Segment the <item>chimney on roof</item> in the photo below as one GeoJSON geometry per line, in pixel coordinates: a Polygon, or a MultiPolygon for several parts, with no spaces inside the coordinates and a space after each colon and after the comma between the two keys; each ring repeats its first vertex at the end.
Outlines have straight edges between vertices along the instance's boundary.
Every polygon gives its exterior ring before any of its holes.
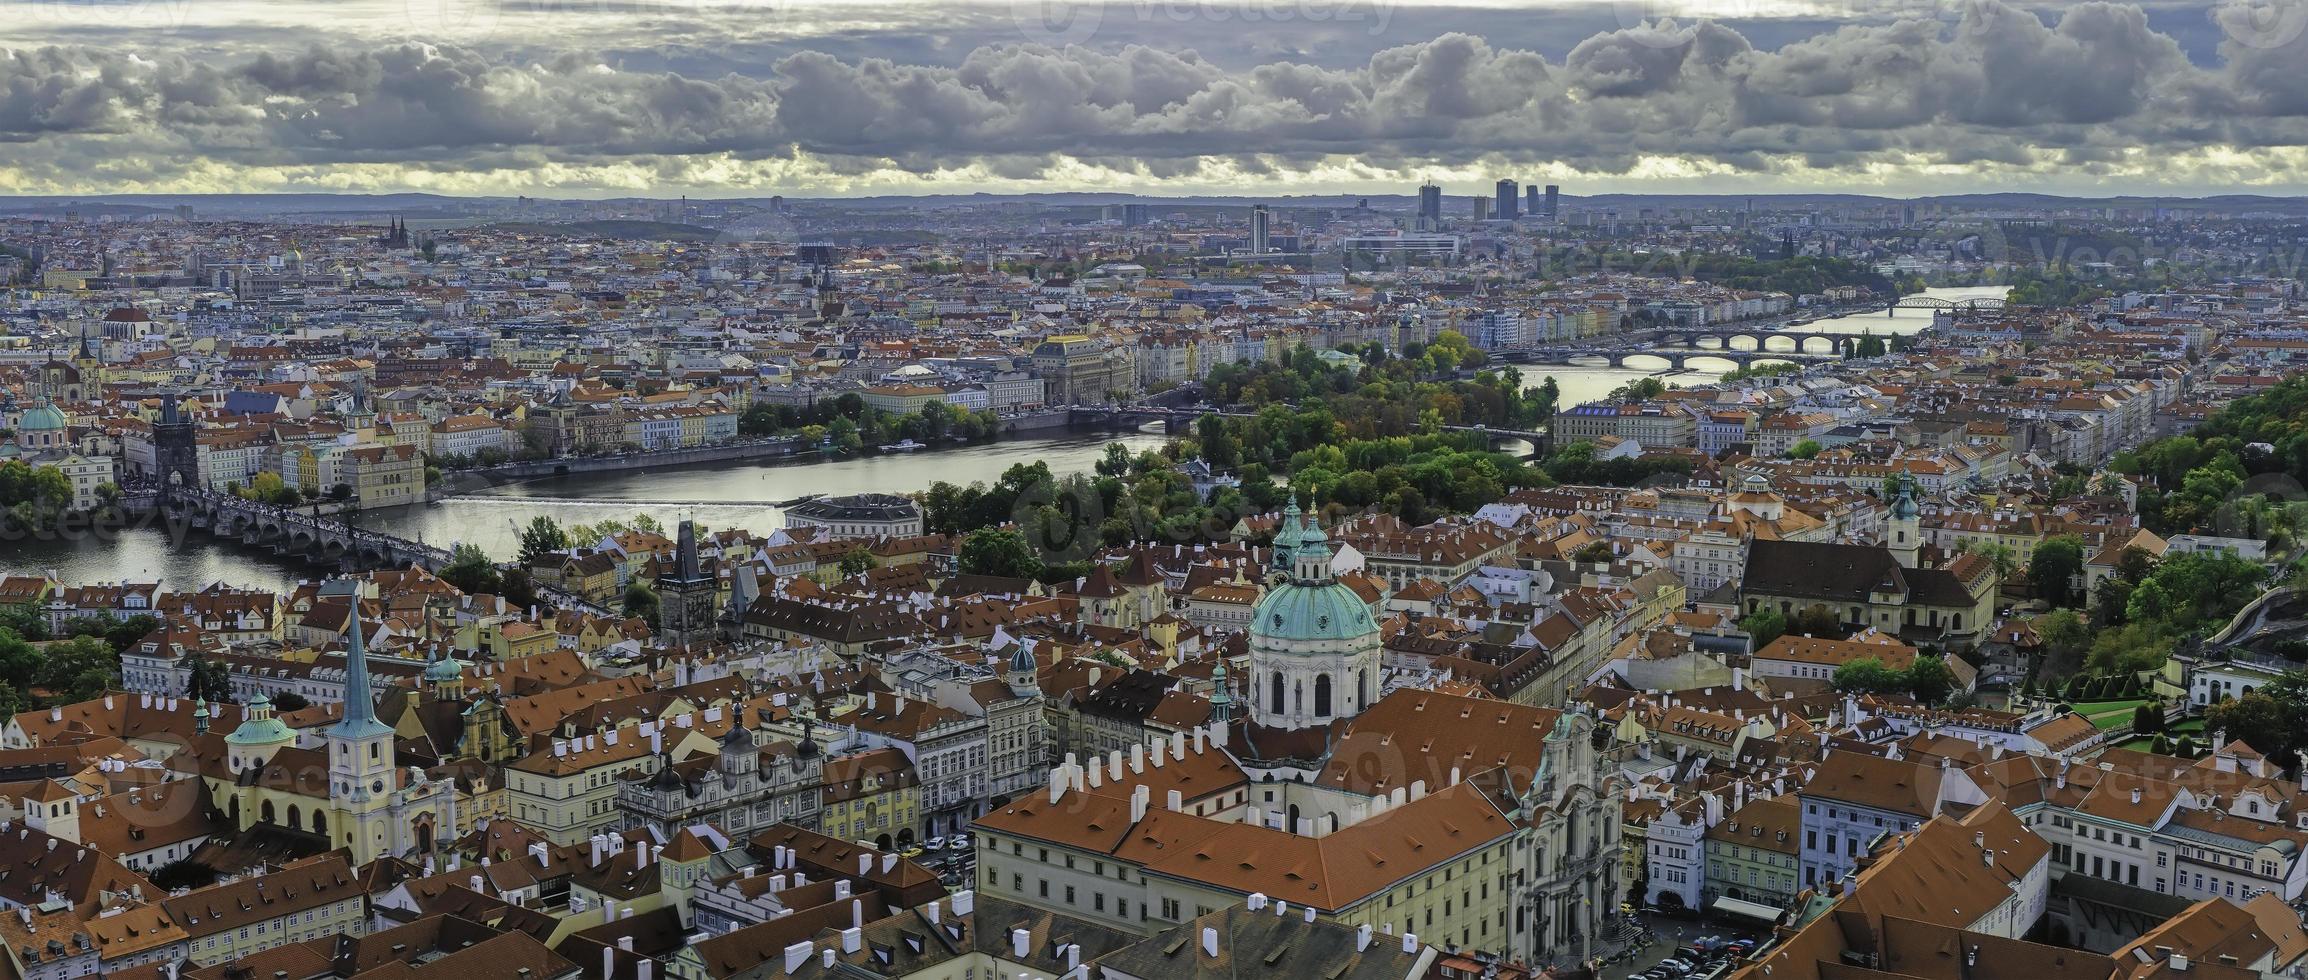
{"type": "Polygon", "coordinates": [[[784,972],[788,975],[793,975],[809,960],[814,950],[814,943],[805,940],[788,945],[784,951],[784,972]]]}
{"type": "Polygon", "coordinates": [[[974,911],[974,890],[965,889],[951,894],[952,911],[958,916],[969,915],[974,911]]]}
{"type": "Polygon", "coordinates": [[[1027,929],[1021,928],[1013,928],[1010,935],[1014,961],[1024,962],[1030,954],[1030,935],[1027,929]]]}
{"type": "Polygon", "coordinates": [[[1356,948],[1357,953],[1366,951],[1371,943],[1373,931],[1371,925],[1365,923],[1357,927],[1356,948]]]}
{"type": "Polygon", "coordinates": [[[1418,942],[1416,934],[1406,932],[1402,937],[1402,951],[1407,954],[1416,954],[1418,947],[1418,942]]]}
{"type": "Polygon", "coordinates": [[[1201,935],[1201,946],[1204,956],[1215,959],[1218,955],[1218,930],[1213,927],[1203,927],[1201,935]]]}

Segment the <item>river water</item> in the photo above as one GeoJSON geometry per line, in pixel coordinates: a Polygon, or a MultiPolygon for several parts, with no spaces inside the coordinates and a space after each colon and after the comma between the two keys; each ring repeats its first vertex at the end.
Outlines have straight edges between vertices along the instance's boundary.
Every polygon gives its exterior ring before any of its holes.
{"type": "MultiPolygon", "coordinates": [[[[533,481],[442,501],[438,505],[397,508],[356,515],[355,523],[440,546],[468,541],[501,558],[518,551],[518,528],[540,513],[567,525],[650,514],[669,528],[690,517],[709,527],[742,527],[767,533],[783,524],[777,503],[810,494],[907,493],[941,480],[958,483],[992,482],[1014,464],[1042,461],[1058,474],[1091,471],[1108,443],[1119,441],[1135,451],[1161,447],[1163,436],[1143,433],[1068,433],[953,449],[822,462],[797,462],[667,468],[533,481]]],[[[24,573],[51,570],[67,583],[158,580],[171,590],[190,590],[220,580],[235,586],[283,588],[320,571],[285,563],[265,549],[251,549],[194,535],[179,541],[161,526],[75,535],[65,540],[0,542],[0,570],[24,573]]]]}
{"type": "MultiPolygon", "coordinates": [[[[1058,474],[1091,471],[1108,442],[1119,441],[1135,450],[1158,448],[1165,439],[1155,434],[1068,433],[902,456],[880,456],[832,461],[675,468],[539,480],[443,501],[435,505],[359,514],[357,523],[440,546],[468,541],[501,558],[517,551],[518,529],[536,515],[548,515],[566,525],[650,514],[668,527],[687,517],[711,527],[741,527],[766,532],[783,524],[777,503],[810,494],[909,493],[935,482],[991,482],[1016,463],[1042,461],[1058,474]]],[[[19,573],[50,570],[69,583],[160,580],[172,590],[189,590],[220,580],[232,585],[281,588],[318,572],[284,564],[268,552],[193,536],[179,542],[161,528],[136,528],[59,540],[0,542],[0,570],[19,573]]],[[[1553,374],[1565,405],[1600,399],[1617,386],[1654,374],[1638,368],[1570,367],[1522,368],[1527,386],[1553,374]]],[[[1823,320],[1794,329],[1837,333],[1912,334],[1930,325],[1932,311],[1904,309],[1888,316],[1879,312],[1823,320]]],[[[1687,387],[1711,382],[1730,367],[1726,364],[1660,376],[1671,384],[1687,387]]],[[[1997,286],[1929,290],[1931,296],[1953,300],[2002,296],[1997,286]]]]}

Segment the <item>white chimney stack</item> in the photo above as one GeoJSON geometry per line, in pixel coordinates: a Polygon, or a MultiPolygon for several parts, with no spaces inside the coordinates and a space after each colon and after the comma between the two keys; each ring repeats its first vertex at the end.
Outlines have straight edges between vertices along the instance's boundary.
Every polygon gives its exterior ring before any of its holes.
{"type": "Polygon", "coordinates": [[[1201,944],[1204,955],[1213,959],[1218,956],[1218,933],[1214,927],[1206,927],[1202,929],[1201,944]]]}

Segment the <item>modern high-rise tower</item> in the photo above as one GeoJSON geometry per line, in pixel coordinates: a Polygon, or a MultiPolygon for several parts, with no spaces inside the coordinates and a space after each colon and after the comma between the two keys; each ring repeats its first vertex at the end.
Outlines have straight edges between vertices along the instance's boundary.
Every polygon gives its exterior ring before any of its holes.
{"type": "Polygon", "coordinates": [[[1494,199],[1494,217],[1503,220],[1512,220],[1518,217],[1520,204],[1517,181],[1510,179],[1500,179],[1496,185],[1494,199]]]}
{"type": "Polygon", "coordinates": [[[1269,250],[1271,227],[1271,216],[1266,204],[1255,205],[1251,216],[1250,251],[1255,254],[1264,256],[1269,250]]]}
{"type": "Polygon", "coordinates": [[[1442,196],[1440,187],[1430,183],[1419,188],[1418,230],[1435,230],[1440,228],[1442,217],[1442,196]]]}
{"type": "Polygon", "coordinates": [[[1559,185],[1545,185],[1544,194],[1544,204],[1541,216],[1550,221],[1556,220],[1559,216],[1559,185]]]}

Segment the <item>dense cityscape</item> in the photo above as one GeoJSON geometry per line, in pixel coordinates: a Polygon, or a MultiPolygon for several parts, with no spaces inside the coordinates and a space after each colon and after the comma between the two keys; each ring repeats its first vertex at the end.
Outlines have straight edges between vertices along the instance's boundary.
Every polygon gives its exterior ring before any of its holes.
{"type": "Polygon", "coordinates": [[[2308,773],[2308,611],[2299,539],[2308,509],[2308,300],[2290,262],[2308,242],[2308,209],[2291,202],[1583,197],[1503,179],[1480,192],[1328,200],[572,201],[425,198],[147,204],[24,200],[0,209],[2,455],[0,948],[20,978],[492,977],[705,980],[788,976],[1134,978],[1201,976],[1722,978],[2298,976],[2308,961],[2308,773]]]}

